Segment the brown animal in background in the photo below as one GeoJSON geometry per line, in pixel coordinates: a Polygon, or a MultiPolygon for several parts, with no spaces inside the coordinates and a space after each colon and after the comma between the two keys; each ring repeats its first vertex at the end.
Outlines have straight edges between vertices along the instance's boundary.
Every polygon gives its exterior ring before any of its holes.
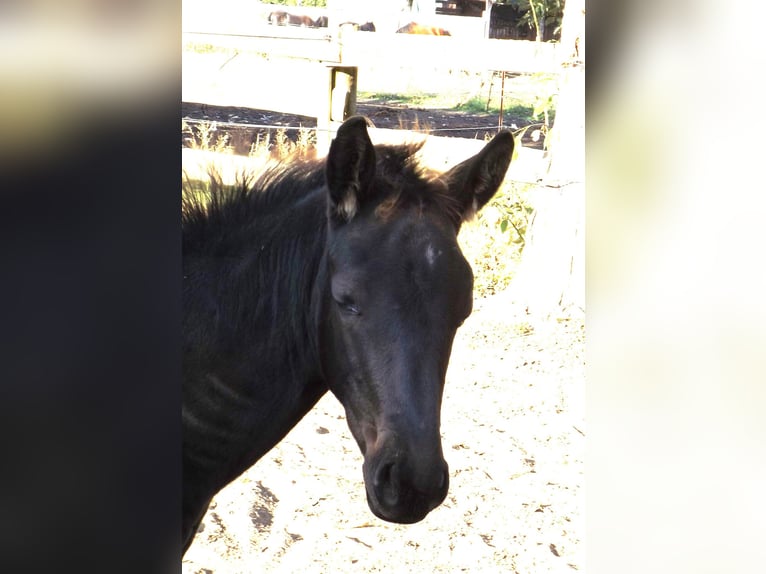
{"type": "Polygon", "coordinates": [[[396,33],[419,34],[424,35],[447,36],[451,36],[450,32],[442,28],[430,26],[426,26],[413,22],[411,22],[403,27],[398,29],[396,33]]]}
{"type": "MultiPolygon", "coordinates": [[[[274,11],[269,14],[268,19],[269,23],[273,25],[286,26],[315,27],[319,27],[314,20],[308,16],[304,15],[296,15],[283,11],[274,11]]],[[[318,21],[322,18],[321,16],[318,21]]]]}
{"type": "Polygon", "coordinates": [[[347,29],[352,29],[356,31],[368,31],[375,32],[376,30],[375,26],[373,22],[369,21],[363,24],[361,24],[354,22],[349,21],[341,23],[338,28],[347,29]]]}

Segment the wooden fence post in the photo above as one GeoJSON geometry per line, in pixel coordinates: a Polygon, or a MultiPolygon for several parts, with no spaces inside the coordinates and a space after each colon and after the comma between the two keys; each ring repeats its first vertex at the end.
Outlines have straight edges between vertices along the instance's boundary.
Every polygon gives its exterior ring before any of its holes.
{"type": "Polygon", "coordinates": [[[357,86],[358,68],[354,66],[347,66],[336,64],[325,64],[325,81],[320,93],[322,100],[317,118],[317,152],[321,155],[326,154],[335,133],[342,122],[356,113],[357,86]]]}

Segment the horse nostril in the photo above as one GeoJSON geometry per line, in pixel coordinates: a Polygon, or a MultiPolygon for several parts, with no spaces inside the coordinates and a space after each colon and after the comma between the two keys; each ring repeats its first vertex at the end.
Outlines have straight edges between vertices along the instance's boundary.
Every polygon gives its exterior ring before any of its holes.
{"type": "Polygon", "coordinates": [[[376,486],[380,486],[390,481],[391,471],[394,463],[388,463],[382,465],[379,469],[376,478],[376,486]]]}
{"type": "Polygon", "coordinates": [[[378,497],[379,501],[389,506],[395,506],[399,500],[398,472],[395,463],[392,462],[381,465],[376,475],[374,483],[375,490],[378,497]]]}

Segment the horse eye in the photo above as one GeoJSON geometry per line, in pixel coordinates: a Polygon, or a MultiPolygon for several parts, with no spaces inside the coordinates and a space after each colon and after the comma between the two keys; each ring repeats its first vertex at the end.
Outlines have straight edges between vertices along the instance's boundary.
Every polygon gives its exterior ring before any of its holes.
{"type": "Polygon", "coordinates": [[[345,304],[343,307],[344,310],[351,314],[357,315],[361,314],[359,309],[356,305],[352,304],[345,304]]]}
{"type": "Polygon", "coordinates": [[[357,315],[361,314],[359,307],[352,301],[348,300],[336,300],[335,301],[342,311],[352,315],[357,315]]]}

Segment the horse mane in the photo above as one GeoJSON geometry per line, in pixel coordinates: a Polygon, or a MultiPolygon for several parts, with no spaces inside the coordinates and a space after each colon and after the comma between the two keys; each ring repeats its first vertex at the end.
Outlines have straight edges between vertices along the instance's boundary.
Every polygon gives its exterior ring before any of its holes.
{"type": "Polygon", "coordinates": [[[441,213],[457,224],[460,222],[462,209],[460,202],[450,193],[447,183],[436,172],[425,167],[418,161],[417,153],[421,150],[425,142],[395,145],[376,145],[377,162],[376,185],[377,200],[376,214],[385,219],[392,217],[398,211],[409,208],[414,208],[421,212],[427,209],[441,213]]]}
{"type": "MultiPolygon", "coordinates": [[[[301,357],[315,348],[314,333],[310,326],[306,310],[311,308],[311,285],[319,267],[326,230],[324,192],[324,170],[318,162],[296,160],[267,168],[261,175],[239,173],[231,185],[224,184],[219,173],[210,170],[206,181],[194,181],[187,177],[183,183],[181,216],[184,280],[193,294],[201,283],[201,292],[220,293],[212,304],[204,295],[191,295],[194,305],[215,305],[216,337],[226,345],[236,346],[241,337],[254,337],[253,341],[270,349],[274,356],[283,356],[289,368],[298,373],[304,364],[301,357]],[[225,284],[225,291],[218,291],[225,284]]],[[[204,339],[212,335],[202,333],[194,335],[204,339]]]]}
{"type": "Polygon", "coordinates": [[[324,174],[321,164],[295,157],[292,161],[269,166],[263,173],[257,176],[250,172],[238,172],[233,184],[226,184],[218,171],[213,168],[209,169],[207,179],[203,181],[193,180],[186,175],[182,184],[181,218],[184,253],[220,251],[224,243],[230,244],[243,233],[251,230],[255,224],[279,215],[288,216],[290,210],[280,209],[298,201],[309,193],[322,187],[324,183],[324,174]]]}

